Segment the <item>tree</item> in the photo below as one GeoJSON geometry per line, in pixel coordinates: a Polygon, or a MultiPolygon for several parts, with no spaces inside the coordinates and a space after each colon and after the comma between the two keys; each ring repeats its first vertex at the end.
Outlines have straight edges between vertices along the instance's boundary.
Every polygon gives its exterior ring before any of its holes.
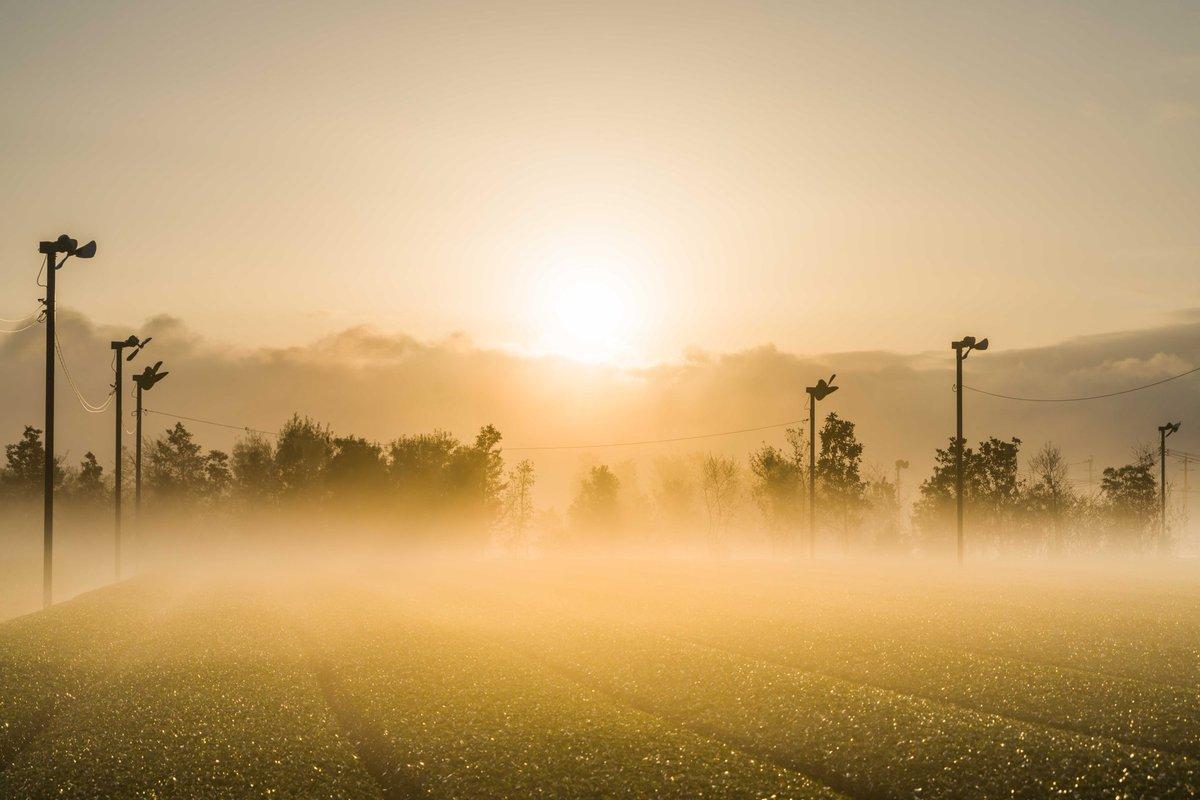
{"type": "Polygon", "coordinates": [[[362,506],[369,503],[378,503],[383,499],[389,485],[386,458],[380,445],[360,437],[349,436],[332,439],[333,449],[327,469],[326,484],[334,501],[346,505],[362,506]]]}
{"type": "Polygon", "coordinates": [[[656,530],[661,531],[665,538],[676,541],[683,539],[693,531],[698,520],[696,504],[697,484],[695,465],[691,459],[683,456],[663,456],[654,461],[654,481],[652,492],[656,530]]]}
{"type": "Polygon", "coordinates": [[[535,483],[535,474],[533,464],[527,460],[523,460],[509,471],[503,496],[503,522],[507,541],[510,547],[528,549],[530,527],[533,521],[534,513],[532,490],[535,483]]]}
{"type": "Polygon", "coordinates": [[[388,468],[399,502],[406,513],[419,512],[426,515],[444,510],[449,498],[448,474],[454,454],[461,446],[456,438],[444,431],[435,431],[431,434],[422,434],[400,437],[388,446],[388,468]]]}
{"type": "Polygon", "coordinates": [[[462,445],[446,431],[435,431],[398,438],[388,446],[388,469],[400,503],[409,512],[421,510],[427,513],[435,510],[440,511],[448,500],[449,488],[446,480],[455,451],[462,445]]]}
{"type": "Polygon", "coordinates": [[[709,455],[701,464],[701,485],[707,513],[709,547],[714,550],[722,549],[729,521],[732,516],[739,488],[739,471],[737,463],[731,458],[709,455]]]}
{"type": "Polygon", "coordinates": [[[504,487],[504,469],[502,453],[499,446],[502,436],[496,428],[489,424],[480,429],[471,447],[460,446],[456,449],[450,465],[450,485],[458,507],[464,514],[467,525],[477,529],[476,535],[482,537],[490,528],[500,508],[502,491],[504,487]]]}
{"type": "Polygon", "coordinates": [[[205,488],[208,499],[213,502],[219,503],[227,499],[232,483],[232,476],[229,455],[219,450],[209,450],[204,459],[205,488]]]}
{"type": "Polygon", "coordinates": [[[1158,486],[1154,474],[1156,459],[1152,451],[1144,448],[1138,451],[1133,462],[1117,468],[1109,467],[1102,472],[1101,493],[1109,535],[1136,546],[1148,544],[1151,527],[1158,515],[1158,486]]]}
{"type": "Polygon", "coordinates": [[[803,509],[802,490],[804,471],[802,459],[803,441],[800,435],[789,429],[790,455],[778,448],[766,444],[750,455],[750,469],[754,477],[753,494],[766,522],[773,545],[777,547],[786,541],[793,540],[803,509]]]}
{"type": "MultiPolygon", "coordinates": [[[[6,467],[0,477],[7,495],[16,499],[30,499],[42,496],[45,459],[45,449],[41,438],[42,430],[25,425],[21,440],[16,443],[5,445],[6,467]]],[[[61,487],[65,479],[65,473],[60,458],[55,458],[53,482],[56,488],[61,487]]]]}
{"type": "Polygon", "coordinates": [[[279,489],[279,477],[273,445],[262,435],[253,433],[248,436],[237,440],[232,448],[231,471],[236,495],[244,502],[253,506],[261,506],[271,500],[279,489]]]}
{"type": "Polygon", "coordinates": [[[868,475],[865,481],[865,520],[866,528],[873,536],[873,544],[880,549],[896,551],[904,544],[900,515],[901,506],[896,484],[889,480],[885,472],[876,467],[868,470],[868,475]]]}
{"type": "Polygon", "coordinates": [[[81,463],[75,476],[71,494],[73,499],[85,505],[98,505],[104,500],[107,490],[103,478],[103,470],[94,453],[88,450],[81,463]]]}
{"type": "Polygon", "coordinates": [[[834,520],[842,535],[843,549],[847,546],[850,533],[858,521],[862,510],[866,504],[865,490],[866,485],[860,474],[861,457],[864,447],[856,438],[854,422],[840,419],[836,413],[829,413],[820,431],[820,453],[814,466],[824,502],[822,512],[834,520]]]}
{"type": "Polygon", "coordinates": [[[158,500],[186,503],[196,500],[203,496],[207,481],[206,462],[201,446],[193,441],[193,436],[181,422],[177,422],[164,435],[152,442],[148,449],[145,478],[147,487],[158,500]]]}
{"type": "Polygon", "coordinates": [[[1062,551],[1065,541],[1065,516],[1075,506],[1077,499],[1070,483],[1068,467],[1060,449],[1048,442],[1030,459],[1029,468],[1031,479],[1026,490],[1026,508],[1036,522],[1041,523],[1038,527],[1049,530],[1049,550],[1057,554],[1062,551]]]}
{"type": "MultiPolygon", "coordinates": [[[[965,512],[971,526],[981,534],[1000,538],[1012,527],[1022,502],[1023,482],[1018,475],[1018,459],[1021,440],[1014,437],[1006,441],[990,437],[980,443],[977,450],[967,447],[963,451],[963,464],[965,512]]],[[[930,541],[950,541],[945,535],[953,524],[956,502],[955,491],[955,440],[952,436],[948,447],[935,450],[935,462],[932,475],[921,484],[918,499],[914,506],[914,520],[930,541]]]]}
{"type": "Polygon", "coordinates": [[[591,468],[588,473],[581,482],[579,490],[570,508],[570,513],[574,526],[587,537],[592,539],[603,537],[610,541],[618,535],[620,481],[607,465],[600,465],[591,468]]]}
{"type": "Polygon", "coordinates": [[[329,430],[308,418],[295,414],[279,431],[275,454],[275,461],[281,494],[291,500],[316,501],[324,497],[326,471],[333,454],[333,440],[329,430]]]}

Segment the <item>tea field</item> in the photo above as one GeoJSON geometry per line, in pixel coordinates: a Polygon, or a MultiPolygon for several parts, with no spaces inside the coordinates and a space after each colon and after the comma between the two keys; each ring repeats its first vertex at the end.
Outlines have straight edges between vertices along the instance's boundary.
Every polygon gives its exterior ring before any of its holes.
{"type": "Polygon", "coordinates": [[[147,575],[0,625],[0,797],[9,798],[536,798],[662,797],[671,798],[1190,797],[1200,790],[1200,565],[919,567],[914,565],[582,559],[553,561],[380,563],[285,574],[273,569],[147,575]]]}

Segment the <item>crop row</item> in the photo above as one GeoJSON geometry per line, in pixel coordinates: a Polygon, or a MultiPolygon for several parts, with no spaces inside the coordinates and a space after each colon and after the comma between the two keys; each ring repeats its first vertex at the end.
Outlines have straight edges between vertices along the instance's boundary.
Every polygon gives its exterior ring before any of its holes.
{"type": "MultiPolygon", "coordinates": [[[[740,748],[814,776],[848,794],[871,796],[977,796],[1065,794],[1099,796],[1127,793],[1144,796],[1186,796],[1200,788],[1200,762],[1175,754],[1016,720],[894,690],[870,686],[685,641],[674,636],[642,631],[614,619],[628,612],[628,604],[614,614],[582,614],[578,607],[567,613],[542,600],[501,612],[492,596],[490,614],[464,614],[457,623],[502,643],[513,643],[530,658],[552,666],[575,679],[693,730],[705,731],[740,748]]],[[[970,682],[970,664],[960,662],[940,671],[944,680],[970,682]]],[[[996,679],[1012,692],[1021,692],[1020,677],[1013,673],[996,679]]],[[[898,673],[904,663],[890,662],[898,673]]]]}
{"type": "MultiPolygon", "coordinates": [[[[98,652],[86,665],[78,659],[64,679],[71,687],[45,726],[0,773],[0,797],[162,797],[306,797],[379,798],[379,789],[360,765],[349,742],[341,737],[297,644],[275,613],[243,595],[192,595],[154,618],[143,618],[138,634],[98,652]]],[[[46,641],[70,640],[102,606],[83,600],[62,607],[63,626],[41,632],[46,641]]],[[[153,598],[121,586],[114,594],[128,599],[131,609],[154,608],[153,598]]]]}
{"type": "Polygon", "coordinates": [[[747,755],[733,747],[681,729],[621,704],[549,670],[502,652],[486,638],[423,622],[402,614],[365,611],[353,598],[344,597],[340,614],[316,611],[304,620],[316,662],[345,726],[358,738],[358,751],[370,754],[372,771],[384,786],[399,795],[443,798],[616,797],[703,798],[832,798],[835,793],[801,775],[747,755]]]}

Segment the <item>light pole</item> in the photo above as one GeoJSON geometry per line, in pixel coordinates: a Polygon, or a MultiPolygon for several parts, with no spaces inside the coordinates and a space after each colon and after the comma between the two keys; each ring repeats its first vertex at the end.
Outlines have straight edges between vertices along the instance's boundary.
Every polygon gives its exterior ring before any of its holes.
{"type": "Polygon", "coordinates": [[[809,509],[809,553],[810,559],[815,558],[815,432],[816,404],[817,400],[823,400],[839,388],[832,384],[837,374],[833,374],[828,380],[820,379],[816,385],[811,387],[805,387],[810,399],[809,408],[810,435],[809,448],[809,509]]]}
{"type": "Polygon", "coordinates": [[[986,351],[988,347],[988,339],[977,340],[972,336],[965,336],[961,340],[950,343],[956,354],[956,381],[955,385],[956,403],[956,436],[955,441],[957,524],[957,562],[963,564],[964,552],[963,520],[964,516],[963,478],[963,453],[965,442],[963,436],[963,393],[962,382],[963,362],[972,350],[986,351]]]}
{"type": "Polygon", "coordinates": [[[1157,428],[1160,434],[1160,519],[1158,548],[1160,555],[1166,554],[1166,468],[1165,464],[1166,452],[1165,441],[1167,437],[1177,432],[1181,426],[1180,422],[1168,423],[1157,428]]]}
{"type": "Polygon", "coordinates": [[[152,337],[141,340],[135,335],[130,335],[127,339],[110,343],[111,348],[115,351],[114,359],[115,377],[113,386],[115,397],[115,427],[114,508],[115,521],[114,534],[114,574],[117,581],[121,579],[122,553],[122,525],[123,417],[122,409],[123,393],[123,360],[132,361],[152,337]],[[133,352],[123,359],[125,348],[134,348],[133,352]]]}
{"type": "Polygon", "coordinates": [[[904,459],[899,459],[895,461],[895,490],[897,503],[899,503],[900,495],[900,474],[902,469],[907,469],[911,466],[908,461],[904,459]]]}
{"type": "Polygon", "coordinates": [[[43,602],[46,609],[53,603],[53,536],[54,442],[54,362],[56,347],[55,310],[56,273],[72,255],[86,260],[92,258],[97,250],[95,240],[79,247],[78,241],[64,234],[53,241],[43,241],[39,243],[39,253],[46,255],[46,295],[44,299],[46,328],[45,381],[45,399],[44,516],[43,587],[43,602]],[[56,259],[59,253],[65,254],[61,262],[56,259]]]}
{"type": "Polygon", "coordinates": [[[158,382],[167,376],[169,372],[158,372],[163,362],[158,360],[153,366],[149,366],[133,378],[137,388],[136,397],[136,433],[135,456],[135,511],[140,524],[142,485],[142,413],[143,409],[142,398],[144,391],[148,391],[158,382]]]}

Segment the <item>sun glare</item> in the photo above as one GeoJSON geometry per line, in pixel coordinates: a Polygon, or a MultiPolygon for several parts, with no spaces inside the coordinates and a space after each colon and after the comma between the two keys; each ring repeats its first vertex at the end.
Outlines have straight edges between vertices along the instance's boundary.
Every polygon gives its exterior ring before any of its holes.
{"type": "Polygon", "coordinates": [[[546,350],[578,360],[603,361],[614,359],[629,345],[632,321],[631,293],[613,271],[600,269],[565,269],[555,271],[545,288],[546,322],[542,333],[543,345],[546,350]]]}

